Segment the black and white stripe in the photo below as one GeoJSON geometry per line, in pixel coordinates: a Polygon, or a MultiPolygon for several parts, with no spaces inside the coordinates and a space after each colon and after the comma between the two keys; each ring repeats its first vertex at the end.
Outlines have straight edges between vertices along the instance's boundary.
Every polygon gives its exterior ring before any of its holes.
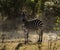
{"type": "Polygon", "coordinates": [[[41,20],[37,19],[29,20],[27,20],[25,14],[22,15],[24,26],[29,29],[34,29],[41,28],[43,24],[41,20]]]}
{"type": "Polygon", "coordinates": [[[37,19],[29,21],[26,20],[24,23],[25,27],[30,29],[34,29],[41,28],[43,24],[42,21],[41,21],[37,19]]]}

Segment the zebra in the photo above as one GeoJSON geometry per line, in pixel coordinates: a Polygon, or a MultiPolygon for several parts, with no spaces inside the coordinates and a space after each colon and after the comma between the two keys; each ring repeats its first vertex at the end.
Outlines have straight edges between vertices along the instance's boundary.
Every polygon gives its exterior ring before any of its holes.
{"type": "MultiPolygon", "coordinates": [[[[32,30],[36,30],[41,29],[41,33],[39,33],[39,37],[38,44],[41,44],[42,42],[43,28],[42,30],[43,25],[42,27],[43,24],[42,21],[38,20],[40,19],[29,20],[29,21],[25,18],[25,14],[23,12],[22,16],[22,20],[24,24],[25,29],[24,30],[26,34],[25,43],[21,44],[23,43],[19,43],[15,49],[16,50],[17,50],[22,46],[24,45],[22,44],[26,44],[29,42],[28,38],[30,28],[32,30]]],[[[39,48],[40,50],[40,45],[39,48]]]]}
{"type": "MultiPolygon", "coordinates": [[[[33,20],[27,20],[26,17],[24,13],[22,14],[22,17],[23,19],[22,20],[24,24],[24,26],[26,29],[25,30],[27,29],[27,33],[26,33],[27,37],[26,38],[27,40],[26,40],[26,43],[28,43],[28,34],[29,34],[29,30],[38,30],[38,29],[41,29],[41,33],[39,33],[39,40],[37,41],[40,43],[42,42],[42,35],[43,35],[43,30],[42,27],[43,27],[43,24],[42,21],[38,19],[33,19],[33,20]]],[[[26,31],[25,32],[26,32],[26,31]]]]}

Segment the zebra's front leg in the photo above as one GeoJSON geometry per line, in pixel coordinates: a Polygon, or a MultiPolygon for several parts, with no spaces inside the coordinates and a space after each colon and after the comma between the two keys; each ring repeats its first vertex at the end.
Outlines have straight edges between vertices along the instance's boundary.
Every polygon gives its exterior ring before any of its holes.
{"type": "Polygon", "coordinates": [[[25,44],[28,43],[29,31],[30,30],[26,30],[25,40],[25,44]]]}

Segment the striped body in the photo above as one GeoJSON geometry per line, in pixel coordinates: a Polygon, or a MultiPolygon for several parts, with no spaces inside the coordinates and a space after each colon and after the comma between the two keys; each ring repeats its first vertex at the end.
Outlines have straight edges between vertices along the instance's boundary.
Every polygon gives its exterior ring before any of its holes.
{"type": "Polygon", "coordinates": [[[34,20],[29,21],[25,20],[24,22],[24,26],[29,29],[36,29],[41,28],[43,23],[41,23],[43,22],[37,19],[34,20]]]}

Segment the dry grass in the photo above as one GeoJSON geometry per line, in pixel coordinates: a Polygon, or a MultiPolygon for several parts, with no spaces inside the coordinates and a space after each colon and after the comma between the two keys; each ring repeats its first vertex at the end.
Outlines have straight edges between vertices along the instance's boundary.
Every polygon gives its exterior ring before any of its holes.
{"type": "MultiPolygon", "coordinates": [[[[43,42],[45,41],[43,40],[42,44],[34,43],[24,44],[20,47],[19,48],[18,50],[60,50],[60,40],[56,40],[52,41],[53,40],[47,41],[43,42]],[[41,47],[41,48],[40,49],[40,47],[41,47]]],[[[20,39],[14,40],[14,39],[10,41],[15,41],[15,42],[11,42],[7,43],[9,42],[5,43],[1,44],[3,43],[0,43],[0,50],[1,50],[1,47],[2,49],[5,44],[6,48],[6,50],[15,50],[18,44],[22,42],[23,40],[24,42],[24,39],[20,40],[22,39],[18,40],[20,39]],[[17,40],[19,42],[16,42],[17,40]]],[[[47,38],[47,36],[43,37],[45,38],[46,37],[47,38]]],[[[47,40],[48,39],[46,39],[46,40],[47,40]]]]}
{"type": "MultiPolygon", "coordinates": [[[[39,46],[41,46],[41,50],[49,50],[53,50],[54,47],[54,50],[60,50],[60,41],[55,41],[57,42],[52,42],[51,47],[51,49],[49,47],[49,43],[42,43],[41,45],[36,43],[32,44],[34,43],[24,44],[22,45],[24,46],[19,47],[19,49],[17,50],[39,50],[39,46]]],[[[15,49],[18,44],[19,43],[6,43],[2,44],[1,42],[0,47],[1,48],[4,46],[2,45],[6,45],[6,50],[15,50],[15,49]]]]}

